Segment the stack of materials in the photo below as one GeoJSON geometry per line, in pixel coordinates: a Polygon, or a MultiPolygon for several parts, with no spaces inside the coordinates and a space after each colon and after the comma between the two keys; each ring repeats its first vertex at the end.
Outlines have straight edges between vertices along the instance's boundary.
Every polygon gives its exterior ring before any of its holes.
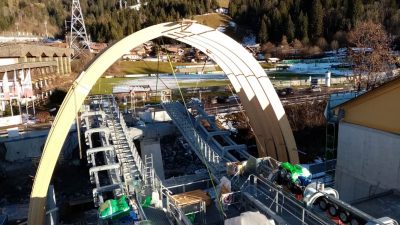
{"type": "Polygon", "coordinates": [[[181,208],[190,205],[197,204],[203,202],[205,202],[207,207],[208,206],[211,204],[211,199],[209,195],[204,191],[200,190],[193,190],[195,191],[185,192],[180,194],[172,195],[172,202],[177,206],[181,208]]]}

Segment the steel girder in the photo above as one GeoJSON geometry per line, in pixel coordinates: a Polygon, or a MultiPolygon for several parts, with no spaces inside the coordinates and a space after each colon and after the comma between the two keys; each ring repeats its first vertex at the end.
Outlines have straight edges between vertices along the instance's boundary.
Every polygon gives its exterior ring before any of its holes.
{"type": "Polygon", "coordinates": [[[73,83],[58,112],[48,136],[35,178],[32,190],[29,208],[28,225],[37,225],[44,224],[47,190],[59,155],[66,136],[75,117],[90,90],[103,73],[129,49],[136,47],[150,40],[164,36],[181,41],[201,50],[216,62],[227,75],[235,90],[239,95],[256,136],[259,148],[266,151],[261,154],[270,155],[281,161],[289,161],[293,163],[298,163],[298,155],[293,135],[282,105],[270,81],[262,68],[254,58],[238,43],[226,35],[206,26],[195,23],[183,23],[172,22],[159,24],[146,28],[128,36],[116,43],[101,54],[85,68],[73,83]]]}

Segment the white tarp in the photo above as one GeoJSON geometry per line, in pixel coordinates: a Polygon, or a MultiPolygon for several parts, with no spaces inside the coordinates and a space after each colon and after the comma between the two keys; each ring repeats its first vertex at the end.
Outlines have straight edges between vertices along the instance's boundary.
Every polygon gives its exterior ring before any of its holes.
{"type": "Polygon", "coordinates": [[[224,225],[247,225],[251,224],[252,225],[275,225],[275,223],[274,221],[269,219],[264,215],[258,212],[243,212],[239,217],[235,217],[230,219],[225,220],[224,225]]]}

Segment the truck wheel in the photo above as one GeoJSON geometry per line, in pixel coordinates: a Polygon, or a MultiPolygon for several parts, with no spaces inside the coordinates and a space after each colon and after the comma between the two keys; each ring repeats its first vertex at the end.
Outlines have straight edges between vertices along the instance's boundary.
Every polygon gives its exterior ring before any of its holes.
{"type": "Polygon", "coordinates": [[[329,204],[327,200],[325,198],[321,198],[318,202],[319,208],[324,211],[328,208],[329,204]]]}
{"type": "Polygon", "coordinates": [[[340,210],[339,215],[339,219],[344,223],[348,223],[350,220],[350,213],[348,211],[340,210]]]}
{"type": "Polygon", "coordinates": [[[337,205],[333,204],[331,204],[328,211],[330,215],[334,217],[338,215],[339,213],[339,207],[337,205]]]}

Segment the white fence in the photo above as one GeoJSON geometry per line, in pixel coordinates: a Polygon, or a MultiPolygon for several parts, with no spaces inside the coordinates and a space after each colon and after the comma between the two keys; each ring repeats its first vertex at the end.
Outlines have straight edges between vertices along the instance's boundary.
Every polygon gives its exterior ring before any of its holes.
{"type": "MultiPolygon", "coordinates": [[[[291,86],[309,86],[311,81],[309,79],[295,80],[277,80],[271,79],[271,81],[274,86],[281,87],[286,86],[284,87],[291,86]]],[[[339,77],[337,78],[331,78],[330,84],[332,85],[337,84],[345,84],[350,82],[348,77],[339,77]]],[[[325,78],[318,78],[318,84],[323,85],[325,84],[325,78]]]]}

